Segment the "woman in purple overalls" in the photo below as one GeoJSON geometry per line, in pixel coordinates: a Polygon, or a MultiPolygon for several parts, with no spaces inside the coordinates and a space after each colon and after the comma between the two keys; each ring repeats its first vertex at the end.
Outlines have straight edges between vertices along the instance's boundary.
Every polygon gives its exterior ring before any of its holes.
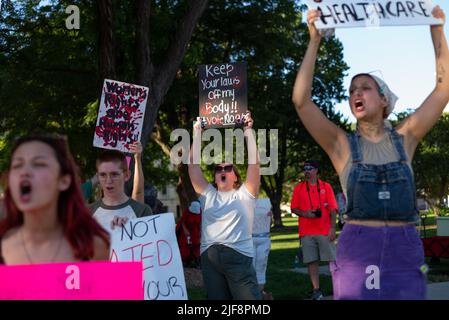
{"type": "MultiPolygon", "coordinates": [[[[297,112],[308,131],[329,156],[338,174],[348,201],[346,224],[339,238],[335,263],[331,265],[333,279],[334,299],[426,299],[426,281],[423,248],[415,224],[418,218],[416,205],[415,188],[411,163],[417,145],[437,121],[449,100],[449,51],[442,24],[430,27],[436,60],[437,78],[435,89],[417,110],[393,129],[386,119],[393,109],[397,98],[382,80],[372,74],[359,74],[353,77],[349,91],[349,100],[352,113],[357,120],[357,131],[349,135],[328,120],[311,99],[312,78],[321,36],[314,23],[319,16],[319,11],[310,10],[307,18],[310,36],[310,42],[296,79],[293,92],[293,102],[297,112]]],[[[432,12],[433,16],[445,20],[444,12],[437,6],[432,12]]]]}

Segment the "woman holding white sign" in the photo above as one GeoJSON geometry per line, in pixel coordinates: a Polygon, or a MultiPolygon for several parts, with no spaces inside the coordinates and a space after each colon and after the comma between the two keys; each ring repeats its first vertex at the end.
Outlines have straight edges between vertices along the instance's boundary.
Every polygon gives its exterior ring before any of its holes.
{"type": "MultiPolygon", "coordinates": [[[[341,185],[347,197],[347,221],[338,241],[336,260],[332,267],[334,299],[426,299],[426,282],[423,246],[415,227],[417,219],[416,194],[411,163],[417,145],[437,121],[449,100],[449,51],[442,25],[431,26],[430,30],[436,57],[437,75],[435,88],[418,109],[394,128],[386,119],[393,109],[397,98],[382,80],[370,74],[358,74],[353,77],[349,91],[350,108],[357,121],[357,131],[348,135],[324,116],[311,99],[312,80],[321,36],[315,25],[320,13],[312,9],[307,16],[310,38],[308,48],[295,82],[292,99],[298,114],[308,131],[329,156],[340,178],[341,185]]],[[[443,11],[437,6],[432,13],[434,17],[446,20],[443,11]]]]}
{"type": "Polygon", "coordinates": [[[84,202],[80,187],[77,167],[68,147],[67,141],[62,137],[54,135],[33,135],[19,138],[12,149],[10,164],[8,172],[8,183],[5,193],[5,200],[6,218],[0,222],[0,264],[14,265],[23,264],[34,264],[96,260],[109,261],[109,235],[91,216],[84,202]]]}
{"type": "Polygon", "coordinates": [[[193,187],[198,194],[202,209],[201,244],[200,248],[203,279],[207,292],[208,299],[215,300],[253,300],[262,298],[257,282],[256,273],[252,263],[253,254],[252,227],[255,207],[260,185],[260,167],[255,139],[252,130],[253,121],[249,113],[245,116],[244,125],[244,134],[247,141],[249,158],[246,180],[242,183],[241,179],[236,167],[232,164],[226,163],[217,164],[214,169],[214,179],[213,183],[208,183],[204,177],[198,161],[194,161],[194,155],[200,154],[201,134],[200,117],[194,125],[194,137],[190,155],[189,174],[193,187]]]}

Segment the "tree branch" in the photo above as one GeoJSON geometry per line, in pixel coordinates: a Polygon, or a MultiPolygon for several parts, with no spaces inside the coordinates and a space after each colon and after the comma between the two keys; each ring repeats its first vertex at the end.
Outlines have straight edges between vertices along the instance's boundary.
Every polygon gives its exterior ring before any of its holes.
{"type": "Polygon", "coordinates": [[[160,66],[152,66],[150,57],[148,57],[150,65],[147,65],[149,78],[143,79],[141,83],[150,85],[150,93],[144,119],[144,126],[142,134],[142,144],[145,146],[151,136],[159,108],[174,79],[185,54],[186,49],[198,20],[207,6],[208,0],[190,0],[188,11],[184,15],[179,24],[174,38],[165,56],[165,59],[160,66]]]}
{"type": "Polygon", "coordinates": [[[189,0],[189,8],[180,21],[178,25],[176,34],[170,46],[167,51],[166,58],[157,69],[155,76],[156,76],[154,83],[158,84],[157,88],[152,88],[157,90],[153,93],[156,97],[158,104],[160,103],[165,95],[168,91],[176,75],[176,73],[182,61],[196,24],[206,8],[208,0],[189,0]]]}
{"type": "Polygon", "coordinates": [[[155,127],[156,131],[152,133],[151,139],[159,145],[166,156],[170,157],[170,152],[171,150],[169,146],[163,141],[161,133],[161,129],[159,125],[156,124],[155,127]]]}

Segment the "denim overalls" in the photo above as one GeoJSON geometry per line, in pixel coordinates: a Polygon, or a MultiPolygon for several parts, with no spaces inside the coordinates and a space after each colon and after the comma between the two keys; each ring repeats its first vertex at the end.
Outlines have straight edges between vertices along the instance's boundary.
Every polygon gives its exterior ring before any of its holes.
{"type": "MultiPolygon", "coordinates": [[[[330,264],[332,275],[334,299],[380,299],[384,300],[397,299],[408,299],[413,300],[426,298],[426,283],[424,257],[422,242],[413,223],[400,226],[389,226],[373,227],[349,223],[345,224],[338,240],[336,254],[336,261],[330,264]]],[[[391,136],[392,141],[400,157],[399,161],[381,165],[362,164],[362,157],[359,141],[360,137],[358,133],[348,136],[352,154],[352,167],[349,174],[347,187],[348,203],[348,218],[354,220],[390,220],[412,222],[417,218],[416,200],[414,183],[411,168],[407,165],[405,154],[400,137],[394,129],[388,129],[391,136]]]]}
{"type": "Polygon", "coordinates": [[[418,212],[416,204],[416,195],[413,175],[410,168],[407,164],[406,157],[400,136],[395,129],[386,129],[390,131],[392,142],[400,157],[399,161],[380,165],[363,164],[361,151],[359,142],[360,136],[358,132],[348,136],[352,155],[352,167],[349,174],[347,188],[348,203],[347,212],[349,219],[354,219],[363,220],[367,219],[376,220],[390,220],[416,222],[418,218],[418,212]]]}

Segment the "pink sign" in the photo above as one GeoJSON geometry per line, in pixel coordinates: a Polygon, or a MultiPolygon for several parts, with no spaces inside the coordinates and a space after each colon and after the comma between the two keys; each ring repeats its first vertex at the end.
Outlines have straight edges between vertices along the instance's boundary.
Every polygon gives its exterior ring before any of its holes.
{"type": "Polygon", "coordinates": [[[60,263],[10,266],[0,266],[0,300],[143,300],[142,283],[142,262],[124,262],[120,263],[100,262],[82,262],[80,263],[60,263]]]}

